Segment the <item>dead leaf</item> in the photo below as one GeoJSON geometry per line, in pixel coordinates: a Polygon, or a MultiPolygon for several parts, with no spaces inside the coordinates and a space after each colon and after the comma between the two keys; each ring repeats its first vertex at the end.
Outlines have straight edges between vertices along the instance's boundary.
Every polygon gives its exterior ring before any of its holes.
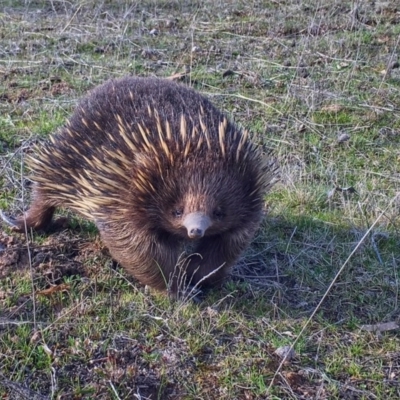
{"type": "Polygon", "coordinates": [[[35,330],[30,340],[30,343],[37,343],[41,338],[41,332],[37,330],[36,332],[35,330]]]}
{"type": "Polygon", "coordinates": [[[292,387],[297,387],[303,384],[305,379],[304,378],[304,377],[297,373],[292,371],[287,371],[289,372],[283,372],[283,375],[290,385],[292,387]]]}
{"type": "Polygon", "coordinates": [[[338,112],[342,110],[343,108],[343,106],[339,104],[335,103],[336,104],[328,104],[322,107],[321,110],[321,111],[330,112],[338,112]]]}
{"type": "Polygon", "coordinates": [[[367,325],[361,325],[359,329],[364,330],[370,332],[383,332],[393,330],[395,330],[399,328],[399,326],[397,322],[385,322],[387,323],[382,323],[367,325]]]}
{"type": "Polygon", "coordinates": [[[4,266],[5,267],[13,265],[17,263],[19,259],[19,253],[16,251],[10,251],[12,252],[2,254],[2,255],[0,258],[0,266],[4,266]]]}
{"type": "Polygon", "coordinates": [[[49,356],[53,355],[53,353],[51,349],[46,345],[48,344],[44,344],[43,343],[42,348],[47,355],[49,356]]]}
{"type": "Polygon", "coordinates": [[[55,293],[64,291],[68,291],[70,289],[70,285],[66,284],[61,284],[52,286],[49,288],[36,292],[37,295],[50,296],[55,293]]]}
{"type": "Polygon", "coordinates": [[[178,81],[182,79],[188,75],[190,73],[188,72],[180,72],[182,73],[177,73],[170,76],[166,78],[166,79],[174,81],[178,81]]]}

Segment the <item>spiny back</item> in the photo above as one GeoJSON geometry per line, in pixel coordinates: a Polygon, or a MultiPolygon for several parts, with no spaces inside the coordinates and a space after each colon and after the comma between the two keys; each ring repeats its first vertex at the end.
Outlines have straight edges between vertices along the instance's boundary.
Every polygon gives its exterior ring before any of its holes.
{"type": "MultiPolygon", "coordinates": [[[[265,190],[271,179],[271,171],[259,151],[248,138],[247,132],[239,129],[233,124],[204,97],[184,86],[165,80],[153,78],[127,78],[111,80],[96,88],[82,100],[66,126],[50,138],[50,142],[40,148],[38,157],[31,160],[36,180],[45,186],[49,196],[55,199],[70,199],[69,206],[87,215],[92,215],[98,208],[119,204],[122,208],[133,191],[137,202],[159,197],[161,188],[166,192],[176,190],[176,180],[191,182],[197,185],[209,186],[214,176],[216,186],[224,174],[234,174],[240,179],[249,180],[249,190],[256,191],[253,195],[258,198],[265,190]]],[[[164,193],[159,201],[164,201],[168,193],[164,193]]]]}

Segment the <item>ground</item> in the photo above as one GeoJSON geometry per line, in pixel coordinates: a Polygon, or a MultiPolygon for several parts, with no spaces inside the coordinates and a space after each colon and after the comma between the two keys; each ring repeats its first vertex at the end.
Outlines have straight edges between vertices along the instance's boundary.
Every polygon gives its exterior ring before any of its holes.
{"type": "Polygon", "coordinates": [[[280,164],[280,180],[266,198],[267,215],[255,240],[236,266],[224,288],[207,293],[200,302],[172,302],[164,295],[147,291],[110,259],[94,225],[65,210],[59,211],[71,221],[71,228],[50,234],[17,235],[3,224],[0,229],[0,392],[1,399],[399,399],[400,395],[399,278],[400,138],[400,8],[396,0],[377,2],[331,1],[160,1],[27,1],[3,0],[0,12],[0,208],[10,215],[16,215],[29,206],[30,180],[24,161],[35,145],[66,122],[78,99],[89,89],[111,77],[130,75],[163,77],[178,80],[197,89],[273,151],[280,164]]]}

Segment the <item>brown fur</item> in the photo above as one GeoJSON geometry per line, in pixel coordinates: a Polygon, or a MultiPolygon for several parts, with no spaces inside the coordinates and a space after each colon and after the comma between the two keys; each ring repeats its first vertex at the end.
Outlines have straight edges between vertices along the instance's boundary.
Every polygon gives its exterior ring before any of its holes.
{"type": "Polygon", "coordinates": [[[248,135],[230,122],[205,98],[189,88],[166,80],[127,77],[119,80],[111,80],[93,90],[78,106],[67,125],[52,136],[48,142],[40,148],[30,163],[33,173],[33,198],[31,206],[25,215],[16,220],[16,228],[23,232],[26,222],[27,228],[48,229],[55,208],[64,207],[74,210],[95,222],[114,259],[120,263],[141,282],[161,290],[169,288],[174,295],[182,284],[197,285],[206,275],[211,274],[201,285],[213,285],[221,281],[230,267],[249,244],[259,226],[262,217],[263,197],[276,173],[269,159],[248,139],[248,135]],[[183,253],[192,243],[194,248],[192,255],[183,253]],[[188,224],[196,240],[189,239],[188,224]]]}

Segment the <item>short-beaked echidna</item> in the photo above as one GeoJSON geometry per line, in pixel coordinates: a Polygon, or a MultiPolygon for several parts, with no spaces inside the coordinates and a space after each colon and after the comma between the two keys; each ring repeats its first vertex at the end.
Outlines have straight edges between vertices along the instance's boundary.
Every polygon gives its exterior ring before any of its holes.
{"type": "Polygon", "coordinates": [[[174,295],[182,285],[213,285],[222,280],[228,270],[251,241],[262,219],[264,196],[274,179],[276,170],[269,156],[251,141],[247,131],[239,129],[204,97],[188,87],[163,79],[127,77],[109,81],[91,91],[80,103],[67,124],[41,145],[30,159],[33,185],[32,203],[25,215],[14,220],[14,229],[25,232],[25,227],[40,230],[48,229],[56,207],[68,208],[94,221],[113,258],[142,283],[161,290],[168,289],[174,295]]]}

